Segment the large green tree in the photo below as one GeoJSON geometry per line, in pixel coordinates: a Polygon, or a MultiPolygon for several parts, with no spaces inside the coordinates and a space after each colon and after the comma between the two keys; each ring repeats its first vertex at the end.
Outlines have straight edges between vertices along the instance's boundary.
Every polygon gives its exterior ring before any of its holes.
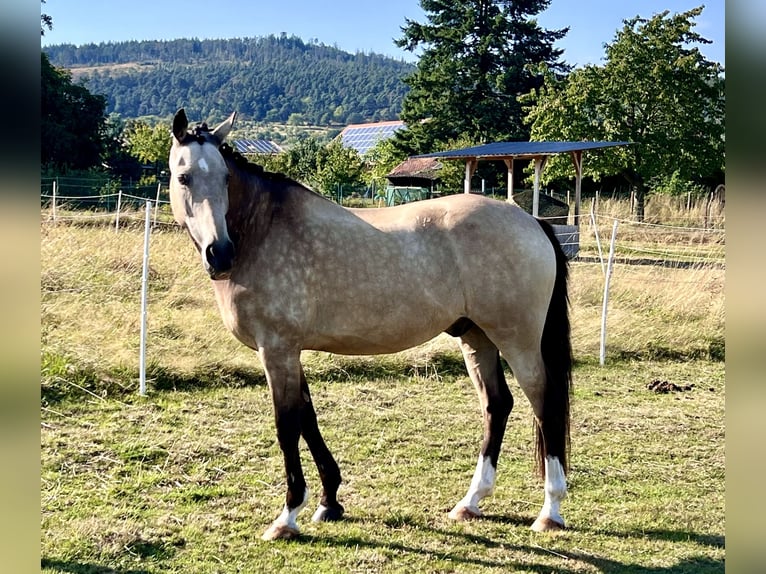
{"type": "Polygon", "coordinates": [[[84,86],[72,84],[70,72],[52,67],[44,51],[41,55],[41,165],[56,169],[84,169],[100,165],[104,148],[105,116],[106,100],[103,96],[90,93],[84,86]]]}
{"type": "Polygon", "coordinates": [[[428,22],[420,23],[407,19],[401,38],[394,41],[397,45],[410,51],[422,49],[416,71],[404,80],[411,88],[403,100],[401,116],[409,129],[398,132],[396,140],[401,148],[411,152],[422,153],[432,151],[438,143],[464,136],[474,141],[526,140],[530,134],[522,122],[523,112],[517,97],[540,85],[543,77],[533,69],[535,65],[545,64],[551,72],[564,73],[570,69],[559,59],[563,51],[554,47],[554,42],[562,38],[569,29],[547,30],[541,28],[534,17],[550,5],[550,0],[420,0],[428,22]]]}
{"type": "MultiPolygon", "coordinates": [[[[589,155],[584,164],[584,174],[596,179],[609,175],[622,175],[635,192],[637,219],[643,219],[645,198],[652,182],[678,177],[688,181],[702,182],[722,175],[724,163],[725,126],[724,122],[725,80],[722,65],[705,59],[696,45],[710,43],[694,31],[696,17],[702,13],[703,6],[681,13],[662,12],[648,19],[637,17],[625,21],[612,42],[606,45],[606,63],[601,66],[587,66],[576,70],[564,79],[548,75],[543,86],[522,99],[530,106],[527,118],[533,139],[629,141],[631,145],[589,155]]],[[[546,180],[571,176],[572,168],[568,158],[553,158],[543,175],[546,180]]]]}

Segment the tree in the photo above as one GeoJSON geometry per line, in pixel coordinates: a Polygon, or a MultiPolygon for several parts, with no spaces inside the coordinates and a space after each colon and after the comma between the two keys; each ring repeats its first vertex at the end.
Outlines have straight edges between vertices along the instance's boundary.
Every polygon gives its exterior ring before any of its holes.
{"type": "Polygon", "coordinates": [[[338,186],[346,186],[355,187],[363,184],[364,163],[355,149],[344,147],[339,137],[327,144],[319,155],[317,163],[317,184],[320,191],[328,196],[335,193],[338,186]]]}
{"type": "MultiPolygon", "coordinates": [[[[51,16],[45,13],[41,13],[41,36],[44,36],[45,32],[46,27],[50,32],[53,28],[53,21],[51,16]]],[[[41,0],[41,4],[45,4],[47,0],[41,0]]]]}
{"type": "Polygon", "coordinates": [[[376,144],[365,153],[363,158],[367,166],[364,175],[364,180],[366,184],[378,190],[383,189],[387,186],[387,180],[386,176],[400,163],[406,159],[406,155],[396,149],[391,138],[379,140],[376,144]]]}
{"type": "MultiPolygon", "coordinates": [[[[701,14],[703,6],[673,16],[667,11],[646,19],[638,17],[626,20],[612,42],[606,46],[606,63],[602,66],[588,66],[576,70],[564,80],[548,74],[543,86],[522,99],[528,107],[527,118],[533,139],[629,141],[633,144],[589,156],[584,166],[584,174],[597,178],[609,175],[622,175],[635,192],[637,219],[643,220],[645,198],[651,182],[659,178],[679,177],[699,182],[723,173],[725,133],[724,117],[725,81],[723,68],[717,63],[706,60],[695,45],[710,42],[693,31],[695,18],[701,14]]],[[[547,181],[572,172],[568,158],[553,158],[543,175],[547,181]]]]}
{"type": "Polygon", "coordinates": [[[127,125],[123,134],[125,145],[130,154],[141,162],[153,164],[158,170],[166,166],[169,155],[171,144],[170,132],[167,126],[163,124],[152,126],[140,120],[134,120],[127,125]]]}
{"type": "Polygon", "coordinates": [[[104,147],[105,114],[106,100],[103,96],[91,94],[84,86],[72,84],[70,72],[54,68],[50,63],[46,54],[41,51],[41,162],[43,166],[59,169],[84,169],[99,165],[104,147]]]}
{"type": "Polygon", "coordinates": [[[423,47],[416,71],[404,80],[411,88],[402,102],[401,118],[409,127],[397,133],[395,143],[409,152],[422,153],[432,151],[436,143],[463,136],[481,142],[500,140],[527,140],[529,132],[522,122],[523,112],[517,96],[538,87],[542,81],[541,74],[533,72],[533,66],[544,63],[551,72],[566,73],[570,68],[559,60],[563,50],[553,48],[554,42],[562,38],[569,29],[548,31],[541,28],[533,17],[550,5],[550,0],[457,0],[449,3],[439,0],[421,0],[421,6],[426,13],[429,23],[423,24],[406,19],[402,37],[395,44],[410,51],[423,47]]]}

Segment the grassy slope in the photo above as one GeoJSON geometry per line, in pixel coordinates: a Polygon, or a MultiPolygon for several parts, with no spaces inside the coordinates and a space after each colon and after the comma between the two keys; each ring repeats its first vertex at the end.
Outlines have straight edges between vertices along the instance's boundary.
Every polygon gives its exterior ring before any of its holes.
{"type": "MultiPolygon", "coordinates": [[[[446,335],[412,352],[381,358],[343,358],[308,352],[305,358],[322,429],[345,475],[341,495],[349,518],[340,524],[311,525],[309,508],[302,514],[303,543],[263,545],[258,538],[283,505],[283,471],[264,377],[252,352],[239,345],[220,325],[213,298],[188,239],[175,231],[153,235],[149,318],[150,396],[143,400],[135,394],[142,232],[43,227],[42,268],[41,552],[44,572],[325,572],[502,572],[721,572],[724,564],[724,366],[721,362],[648,360],[671,349],[675,358],[699,357],[723,331],[721,272],[699,283],[692,269],[670,283],[652,269],[634,270],[620,282],[616,275],[610,324],[610,366],[595,366],[602,281],[598,265],[573,266],[574,351],[580,361],[575,374],[573,449],[570,495],[562,509],[571,529],[557,536],[537,535],[527,529],[542,503],[542,486],[532,474],[532,437],[529,408],[515,384],[516,407],[508,427],[495,496],[486,501],[487,519],[468,524],[452,524],[445,515],[468,486],[482,436],[477,401],[452,343],[446,335]],[[657,395],[646,386],[658,378],[692,390],[657,395]]],[[[304,451],[304,465],[316,505],[319,487],[317,473],[304,451]]]]}

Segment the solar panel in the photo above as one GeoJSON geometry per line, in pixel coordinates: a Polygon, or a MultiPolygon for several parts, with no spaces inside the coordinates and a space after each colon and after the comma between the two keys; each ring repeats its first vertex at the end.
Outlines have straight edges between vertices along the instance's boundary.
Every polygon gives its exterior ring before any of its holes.
{"type": "Polygon", "coordinates": [[[283,151],[281,147],[273,141],[258,139],[240,139],[232,142],[238,152],[245,154],[276,154],[283,151]]]}
{"type": "Polygon", "coordinates": [[[377,142],[392,137],[396,131],[404,127],[404,123],[400,121],[388,121],[374,124],[356,124],[347,126],[340,134],[341,141],[344,147],[348,147],[356,149],[361,156],[377,144],[377,142]]]}

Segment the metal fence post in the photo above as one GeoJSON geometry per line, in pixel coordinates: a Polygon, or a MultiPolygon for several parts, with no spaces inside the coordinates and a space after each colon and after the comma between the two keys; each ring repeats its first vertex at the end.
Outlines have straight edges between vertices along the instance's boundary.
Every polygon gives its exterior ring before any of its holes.
{"type": "Polygon", "coordinates": [[[146,200],[146,210],[144,242],[141,299],[141,316],[140,339],[139,368],[139,392],[141,396],[146,396],[146,335],[147,313],[147,292],[149,257],[149,244],[151,223],[150,216],[152,209],[152,204],[151,200],[146,200]]]}
{"type": "Polygon", "coordinates": [[[614,257],[616,234],[619,220],[615,219],[613,225],[605,282],[603,300],[601,327],[600,354],[600,364],[602,367],[605,363],[605,357],[606,351],[605,347],[606,339],[607,313],[610,281],[612,273],[614,257]]]}

